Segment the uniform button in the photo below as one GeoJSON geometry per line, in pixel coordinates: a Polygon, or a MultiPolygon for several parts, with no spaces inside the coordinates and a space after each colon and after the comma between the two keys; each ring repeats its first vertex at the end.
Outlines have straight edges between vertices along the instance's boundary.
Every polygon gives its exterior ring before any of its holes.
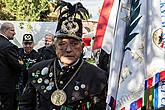
{"type": "Polygon", "coordinates": [[[75,99],[75,97],[70,98],[74,101],[75,99]]]}
{"type": "Polygon", "coordinates": [[[43,85],[42,84],[41,89],[45,89],[45,86],[43,85]]]}
{"type": "Polygon", "coordinates": [[[53,75],[52,71],[50,74],[49,72],[49,77],[52,77],[53,75]]]}
{"type": "Polygon", "coordinates": [[[85,84],[81,84],[81,88],[84,89],[86,87],[85,84]]]}
{"type": "Polygon", "coordinates": [[[75,86],[74,88],[77,92],[79,90],[79,86],[75,86]]]}
{"type": "Polygon", "coordinates": [[[48,92],[46,91],[48,90],[44,90],[44,93],[48,92]]]}
{"type": "Polygon", "coordinates": [[[63,84],[63,81],[60,81],[60,84],[63,84]]]}
{"type": "Polygon", "coordinates": [[[47,80],[46,78],[44,81],[44,84],[48,84],[49,82],[48,78],[47,80]]]}
{"type": "Polygon", "coordinates": [[[36,80],[33,80],[32,83],[36,83],[36,80]]]}
{"type": "Polygon", "coordinates": [[[41,83],[42,82],[42,78],[40,78],[36,81],[39,83],[41,83]]]}
{"type": "Polygon", "coordinates": [[[84,95],[85,93],[86,97],[88,95],[88,91],[85,91],[84,95]]]}
{"type": "Polygon", "coordinates": [[[60,75],[63,75],[63,72],[60,72],[60,75]]]}

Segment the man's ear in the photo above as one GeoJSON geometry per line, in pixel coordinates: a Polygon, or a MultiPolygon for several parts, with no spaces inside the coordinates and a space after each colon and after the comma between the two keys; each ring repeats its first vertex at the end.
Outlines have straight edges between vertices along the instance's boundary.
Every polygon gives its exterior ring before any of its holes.
{"type": "Polygon", "coordinates": [[[56,44],[53,44],[53,47],[56,51],[56,44]]]}
{"type": "Polygon", "coordinates": [[[83,49],[85,45],[84,42],[80,42],[82,43],[82,47],[83,49]]]}

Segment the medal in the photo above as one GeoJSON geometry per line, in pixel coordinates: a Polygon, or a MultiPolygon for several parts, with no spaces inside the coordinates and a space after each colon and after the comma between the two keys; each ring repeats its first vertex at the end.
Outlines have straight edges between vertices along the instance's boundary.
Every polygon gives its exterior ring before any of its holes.
{"type": "Polygon", "coordinates": [[[63,105],[65,102],[67,97],[65,92],[62,90],[56,90],[52,93],[51,97],[51,101],[54,105],[59,106],[63,105]]]}
{"type": "MultiPolygon", "coordinates": [[[[57,73],[56,69],[56,65],[54,60],[54,80],[55,86],[57,90],[54,91],[51,96],[51,101],[54,105],[59,106],[63,105],[66,101],[67,100],[67,96],[65,92],[64,91],[64,90],[72,80],[78,72],[83,63],[83,61],[81,64],[74,74],[73,75],[62,89],[59,89],[57,83],[57,78],[56,73],[57,73]]],[[[53,77],[53,72],[52,75],[53,77]]]]}

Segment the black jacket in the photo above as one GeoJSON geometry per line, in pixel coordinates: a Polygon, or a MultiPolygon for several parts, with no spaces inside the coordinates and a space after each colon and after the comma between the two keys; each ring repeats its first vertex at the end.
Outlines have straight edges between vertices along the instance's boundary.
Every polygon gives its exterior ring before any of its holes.
{"type": "Polygon", "coordinates": [[[41,55],[42,53],[43,59],[47,60],[50,59],[51,59],[56,57],[55,48],[52,46],[46,48],[45,46],[40,48],[39,47],[38,51],[41,55]]]}
{"type": "Polygon", "coordinates": [[[28,75],[27,70],[33,65],[38,62],[42,61],[43,59],[42,55],[35,51],[34,49],[28,54],[25,53],[23,48],[19,48],[19,57],[23,62],[24,63],[23,66],[24,67],[22,72],[23,74],[23,85],[25,86],[26,83],[28,79],[28,75]]]}
{"type": "Polygon", "coordinates": [[[54,110],[52,109],[58,110],[68,108],[71,110],[85,110],[81,108],[90,108],[90,110],[105,110],[106,104],[106,100],[105,102],[106,97],[107,83],[107,73],[104,71],[100,69],[95,66],[84,61],[80,60],[78,64],[71,68],[67,69],[61,69],[58,63],[58,61],[55,61],[56,63],[55,69],[54,69],[53,64],[54,64],[54,60],[47,60],[42,62],[41,62],[33,66],[29,71],[32,75],[31,78],[26,86],[25,90],[23,93],[20,103],[20,110],[54,110]],[[51,101],[51,94],[57,89],[54,82],[54,70],[56,74],[57,78],[58,88],[61,89],[65,86],[68,81],[80,66],[79,70],[73,79],[66,87],[64,90],[67,96],[67,99],[65,103],[61,106],[55,106],[51,101]],[[59,74],[62,72],[64,74],[59,74]],[[59,83],[62,81],[64,83],[59,83]],[[82,66],[80,67],[81,62],[82,66]]]}
{"type": "Polygon", "coordinates": [[[22,67],[19,63],[18,51],[18,47],[13,44],[6,38],[1,35],[0,36],[0,93],[8,93],[15,92],[16,90],[16,81],[17,83],[18,74],[22,73],[21,72],[21,69],[22,67]]]}

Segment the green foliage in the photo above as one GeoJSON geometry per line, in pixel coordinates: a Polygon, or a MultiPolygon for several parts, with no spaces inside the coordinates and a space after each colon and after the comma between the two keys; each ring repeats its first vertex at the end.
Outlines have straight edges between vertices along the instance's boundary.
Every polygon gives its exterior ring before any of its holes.
{"type": "Polygon", "coordinates": [[[0,18],[4,20],[9,20],[26,21],[41,21],[46,20],[46,16],[45,15],[47,14],[48,10],[48,1],[46,0],[0,0],[1,5],[0,6],[1,10],[0,13],[1,13],[6,16],[4,17],[3,18],[1,14],[0,17],[0,18]]]}

